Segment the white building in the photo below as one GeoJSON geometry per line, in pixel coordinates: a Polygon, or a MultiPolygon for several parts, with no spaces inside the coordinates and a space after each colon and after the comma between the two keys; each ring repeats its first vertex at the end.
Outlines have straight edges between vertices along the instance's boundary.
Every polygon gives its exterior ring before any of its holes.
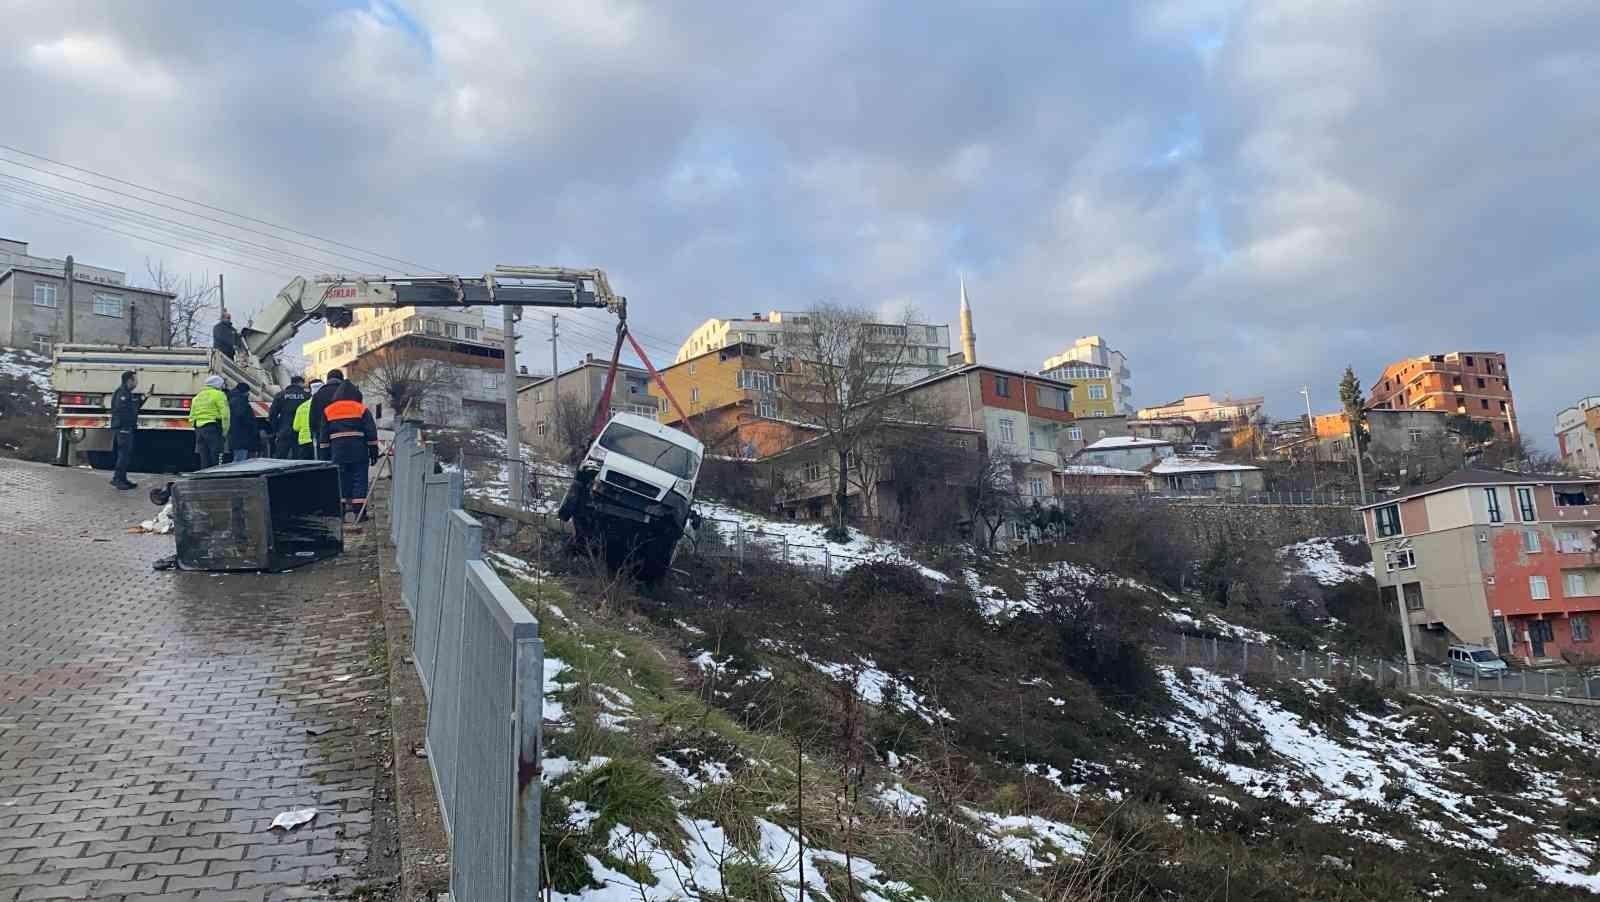
{"type": "Polygon", "coordinates": [[[1093,442],[1074,455],[1073,463],[1128,470],[1135,470],[1174,456],[1176,452],[1173,443],[1169,441],[1128,436],[1110,436],[1093,442]]]}
{"type": "MultiPolygon", "coordinates": [[[[809,313],[802,311],[771,311],[764,314],[757,312],[748,319],[709,319],[693,331],[677,352],[673,363],[681,363],[707,352],[743,342],[769,347],[779,347],[784,332],[805,331],[809,325],[809,313]]],[[[885,343],[906,343],[907,351],[897,384],[908,384],[946,369],[950,352],[950,330],[948,324],[870,324],[883,335],[885,343]]]]}
{"type": "Polygon", "coordinates": [[[1600,396],[1589,396],[1579,401],[1576,405],[1562,410],[1557,414],[1555,432],[1563,462],[1578,472],[1589,474],[1600,474],[1600,446],[1596,433],[1600,428],[1600,396]]]}
{"type": "Polygon", "coordinates": [[[1075,361],[1109,368],[1112,381],[1112,399],[1115,412],[1126,415],[1134,413],[1134,395],[1131,385],[1131,373],[1126,355],[1109,347],[1101,336],[1093,335],[1080,338],[1071,346],[1061,352],[1046,359],[1041,367],[1041,371],[1050,372],[1075,361]]]}
{"type": "Polygon", "coordinates": [[[393,348],[451,365],[456,371],[459,393],[453,385],[448,392],[436,393],[420,416],[433,425],[487,425],[504,422],[504,358],[502,329],[486,327],[481,309],[465,309],[404,307],[389,309],[366,308],[354,310],[354,322],[347,328],[337,329],[324,325],[324,336],[306,342],[307,379],[323,379],[330,370],[339,369],[356,379],[376,411],[382,402],[368,379],[362,376],[362,360],[381,348],[393,348]]]}

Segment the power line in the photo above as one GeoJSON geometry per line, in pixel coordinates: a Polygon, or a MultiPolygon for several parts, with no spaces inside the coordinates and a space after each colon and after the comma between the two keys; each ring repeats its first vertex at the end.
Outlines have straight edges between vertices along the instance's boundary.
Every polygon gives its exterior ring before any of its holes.
{"type": "MultiPolygon", "coordinates": [[[[221,226],[261,236],[323,253],[328,253],[334,257],[343,257],[358,263],[363,267],[377,265],[381,270],[388,267],[369,260],[321,248],[288,238],[233,223],[168,204],[146,198],[130,193],[34,166],[0,157],[0,163],[15,166],[44,174],[50,177],[82,185],[97,190],[124,197],[159,208],[169,210],[204,221],[215,223],[221,226]]],[[[66,190],[36,182],[29,183],[59,191],[66,190]]],[[[336,270],[345,268],[342,264],[334,263],[332,267],[336,270]]],[[[294,253],[289,250],[282,253],[294,253]]],[[[330,264],[318,263],[325,266],[330,264]]]]}
{"type": "Polygon", "coordinates": [[[278,264],[292,262],[297,270],[305,267],[322,268],[338,265],[229,235],[224,235],[186,223],[13,176],[0,172],[0,183],[14,183],[23,194],[51,203],[59,203],[87,212],[190,240],[205,240],[219,242],[230,251],[278,264]],[[185,231],[176,232],[156,222],[185,231]]]}
{"type": "Polygon", "coordinates": [[[152,243],[185,253],[233,266],[276,276],[284,275],[288,270],[275,269],[271,270],[229,259],[222,258],[186,247],[175,245],[142,235],[131,233],[97,222],[66,214],[57,209],[37,206],[0,194],[0,203],[11,205],[37,214],[51,216],[101,229],[140,241],[152,243]]]}
{"type": "MultiPolygon", "coordinates": [[[[217,212],[240,219],[350,250],[372,257],[414,268],[423,272],[442,274],[442,270],[362,248],[236,212],[89,169],[26,151],[10,145],[0,144],[1,149],[127,186],[217,212]]],[[[70,178],[41,168],[39,171],[61,178],[70,178]]],[[[15,161],[3,160],[14,165],[37,169],[15,161]]],[[[114,190],[101,186],[94,186],[107,190],[114,190]]],[[[236,229],[243,227],[228,224],[236,229]]]]}

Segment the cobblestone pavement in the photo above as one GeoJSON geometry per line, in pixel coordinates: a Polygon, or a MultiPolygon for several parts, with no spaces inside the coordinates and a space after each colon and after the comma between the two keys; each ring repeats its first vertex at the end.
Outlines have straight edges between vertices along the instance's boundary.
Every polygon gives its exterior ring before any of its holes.
{"type": "Polygon", "coordinates": [[[155,511],[144,492],[115,493],[102,473],[0,460],[0,902],[40,899],[302,899],[331,897],[358,881],[392,874],[392,803],[384,771],[386,710],[383,638],[369,560],[355,553],[280,575],[153,572],[150,562],[172,552],[173,538],[126,532],[155,511]],[[317,819],[292,833],[268,828],[276,813],[316,806],[317,819]]]}

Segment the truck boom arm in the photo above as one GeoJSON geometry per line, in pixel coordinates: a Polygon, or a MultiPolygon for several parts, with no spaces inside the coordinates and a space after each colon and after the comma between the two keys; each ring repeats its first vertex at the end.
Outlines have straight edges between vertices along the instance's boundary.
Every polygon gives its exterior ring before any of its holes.
{"type": "Polygon", "coordinates": [[[289,343],[304,323],[322,318],[335,328],[347,327],[352,321],[355,307],[413,307],[521,306],[611,309],[625,319],[625,299],[613,294],[603,270],[501,265],[482,277],[436,276],[320,275],[311,278],[297,277],[285,286],[256,318],[261,325],[252,324],[239,331],[244,344],[257,359],[268,360],[289,343]]]}

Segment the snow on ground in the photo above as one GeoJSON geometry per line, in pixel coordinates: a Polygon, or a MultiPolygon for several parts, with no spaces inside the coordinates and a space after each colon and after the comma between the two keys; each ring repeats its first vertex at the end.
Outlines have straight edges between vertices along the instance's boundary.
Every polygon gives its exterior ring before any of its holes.
{"type": "Polygon", "coordinates": [[[1185,607],[1175,610],[1165,610],[1162,615],[1182,629],[1214,633],[1226,639],[1261,644],[1275,644],[1277,640],[1265,632],[1231,623],[1211,612],[1202,617],[1195,616],[1191,608],[1185,607]]]}
{"type": "MultiPolygon", "coordinates": [[[[1190,667],[1184,680],[1173,667],[1162,667],[1161,674],[1180,711],[1167,718],[1167,729],[1187,742],[1198,761],[1224,781],[1257,798],[1276,798],[1306,810],[1318,822],[1348,824],[1356,835],[1399,848],[1403,841],[1365,829],[1366,806],[1406,813],[1418,831],[1437,843],[1480,852],[1500,852],[1514,863],[1532,868],[1548,881],[1600,890],[1600,878],[1591,875],[1596,859],[1594,844],[1542,834],[1534,849],[1506,849],[1502,835],[1521,815],[1481,803],[1478,787],[1459,771],[1469,756],[1457,748],[1440,749],[1404,734],[1415,718],[1396,711],[1380,717],[1357,712],[1344,723],[1349,735],[1336,736],[1265,698],[1238,680],[1190,667]]],[[[1429,701],[1473,715],[1498,738],[1477,734],[1472,751],[1500,745],[1511,731],[1532,728],[1557,745],[1582,742],[1582,738],[1547,715],[1522,705],[1506,705],[1499,711],[1467,700],[1444,697],[1429,701]]],[[[1556,775],[1539,770],[1537,755],[1518,754],[1515,767],[1529,777],[1531,788],[1518,794],[1525,803],[1545,806],[1550,821],[1570,803],[1558,792],[1556,775]]],[[[1323,691],[1326,687],[1289,681],[1289,691],[1323,691]]]]}
{"type": "Polygon", "coordinates": [[[51,359],[24,349],[16,349],[0,348],[0,375],[10,376],[30,381],[49,401],[53,396],[50,379],[51,359]]]}
{"type": "Polygon", "coordinates": [[[878,561],[908,565],[935,582],[946,583],[951,577],[920,564],[897,543],[873,538],[854,528],[849,528],[849,541],[842,543],[829,542],[823,535],[826,525],[815,522],[770,519],[716,502],[697,500],[694,507],[704,520],[701,530],[714,529],[729,548],[736,548],[742,534],[746,550],[759,547],[775,558],[810,566],[831,565],[835,572],[842,572],[860,563],[878,561]]]}
{"type": "Polygon", "coordinates": [[[971,819],[983,825],[986,831],[985,842],[1010,857],[1015,859],[1031,870],[1041,870],[1059,863],[1066,857],[1081,857],[1086,853],[1091,838],[1087,833],[1073,826],[1034,815],[1001,815],[964,807],[963,812],[971,819]]]}
{"type": "Polygon", "coordinates": [[[140,528],[146,532],[166,535],[172,533],[174,528],[173,515],[173,505],[171,501],[164,505],[154,518],[142,522],[140,528]]]}
{"type": "Polygon", "coordinates": [[[1315,538],[1286,546],[1279,550],[1278,555],[1288,573],[1302,573],[1311,577],[1323,586],[1334,586],[1344,582],[1362,579],[1373,575],[1372,566],[1346,563],[1337,546],[1341,543],[1358,543],[1363,540],[1359,535],[1339,538],[1315,538]]]}
{"type": "Polygon", "coordinates": [[[861,698],[871,704],[897,706],[911,712],[928,724],[933,724],[936,718],[948,721],[954,720],[954,716],[945,708],[934,709],[925,698],[904,682],[880,669],[873,660],[859,656],[856,664],[843,664],[818,661],[802,652],[794,656],[835,680],[853,680],[861,698]]]}

